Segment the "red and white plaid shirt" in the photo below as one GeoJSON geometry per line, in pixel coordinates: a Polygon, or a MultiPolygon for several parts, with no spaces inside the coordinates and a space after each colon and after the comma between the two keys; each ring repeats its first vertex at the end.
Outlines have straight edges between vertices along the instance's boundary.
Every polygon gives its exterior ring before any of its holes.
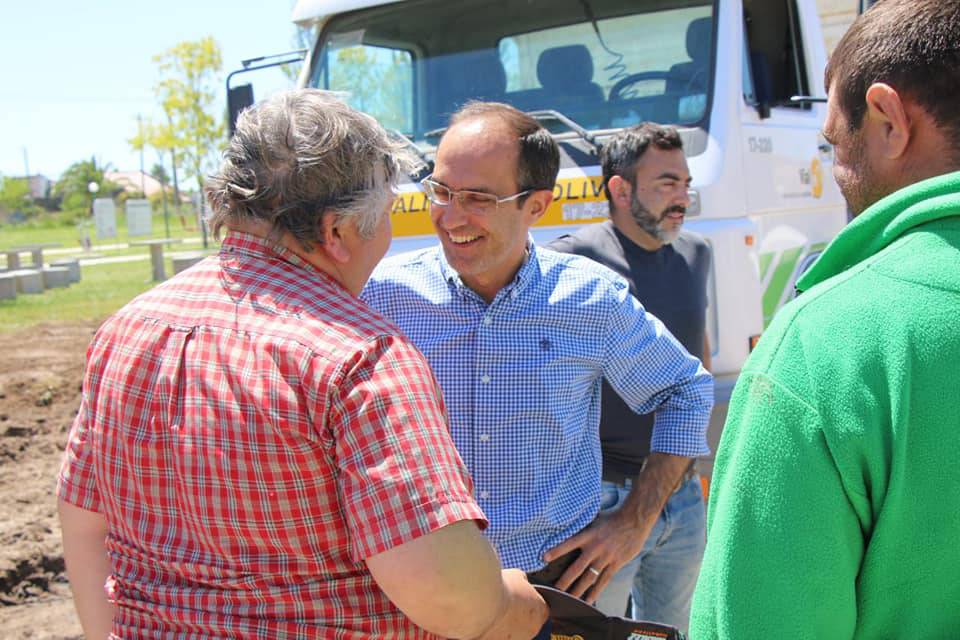
{"type": "Polygon", "coordinates": [[[266,638],[430,638],[400,613],[374,583],[363,559],[459,520],[486,521],[472,496],[471,481],[450,439],[439,390],[423,357],[393,326],[322,273],[289,252],[272,248],[254,236],[232,233],[218,254],[134,300],[101,326],[89,349],[81,408],[70,435],[58,485],[58,496],[77,506],[104,514],[110,526],[106,545],[114,569],[106,590],[119,611],[112,630],[117,637],[266,638]]]}

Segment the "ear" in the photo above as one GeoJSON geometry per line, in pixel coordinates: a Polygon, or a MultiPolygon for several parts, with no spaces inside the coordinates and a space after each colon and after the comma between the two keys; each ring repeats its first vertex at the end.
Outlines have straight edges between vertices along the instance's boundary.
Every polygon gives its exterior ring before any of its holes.
{"type": "Polygon", "coordinates": [[[350,232],[345,227],[344,221],[332,212],[324,212],[321,222],[321,236],[324,244],[320,247],[328,256],[333,261],[341,264],[345,264],[351,259],[351,253],[345,241],[344,234],[350,232]]]}
{"type": "Polygon", "coordinates": [[[620,211],[624,211],[629,210],[632,191],[632,185],[620,175],[612,175],[607,182],[607,186],[610,193],[610,200],[611,208],[620,211]]]}
{"type": "Polygon", "coordinates": [[[871,127],[871,136],[879,147],[880,152],[887,160],[895,160],[901,158],[909,146],[912,136],[912,121],[899,93],[889,85],[884,83],[874,83],[868,89],[865,95],[867,108],[866,121],[871,127]]]}
{"type": "Polygon", "coordinates": [[[533,224],[543,216],[546,212],[553,200],[553,192],[546,190],[537,190],[530,194],[528,201],[530,207],[528,210],[529,224],[533,224]]]}

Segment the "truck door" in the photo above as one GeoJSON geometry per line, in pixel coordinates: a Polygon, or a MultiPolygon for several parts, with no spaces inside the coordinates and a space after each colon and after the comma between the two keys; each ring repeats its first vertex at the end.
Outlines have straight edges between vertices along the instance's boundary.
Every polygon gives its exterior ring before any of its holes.
{"type": "Polygon", "coordinates": [[[821,72],[826,62],[815,4],[812,0],[744,0],[742,142],[747,211],[757,225],[759,237],[756,245],[763,293],[762,303],[765,326],[781,305],[790,299],[800,265],[819,252],[844,224],[845,216],[841,195],[831,177],[832,150],[820,133],[826,110],[826,104],[790,101],[795,96],[823,95],[821,72]]]}

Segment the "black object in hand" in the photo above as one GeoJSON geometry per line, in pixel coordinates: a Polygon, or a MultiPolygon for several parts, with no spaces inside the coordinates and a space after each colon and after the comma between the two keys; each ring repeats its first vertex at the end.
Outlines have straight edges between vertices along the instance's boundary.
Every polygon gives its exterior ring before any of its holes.
{"type": "Polygon", "coordinates": [[[632,620],[624,618],[606,615],[599,610],[576,597],[552,587],[537,585],[536,589],[544,599],[550,608],[551,640],[685,640],[685,636],[676,628],[658,623],[632,620]]]}

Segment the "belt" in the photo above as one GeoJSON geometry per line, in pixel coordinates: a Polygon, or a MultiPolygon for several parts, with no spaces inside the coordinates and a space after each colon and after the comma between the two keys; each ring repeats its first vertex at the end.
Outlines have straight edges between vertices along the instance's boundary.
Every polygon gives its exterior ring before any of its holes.
{"type": "MultiPolygon", "coordinates": [[[[612,469],[604,469],[601,480],[626,487],[632,484],[637,474],[632,475],[612,469]]],[[[698,473],[696,461],[684,472],[673,491],[674,492],[699,475],[698,473]]]]}

